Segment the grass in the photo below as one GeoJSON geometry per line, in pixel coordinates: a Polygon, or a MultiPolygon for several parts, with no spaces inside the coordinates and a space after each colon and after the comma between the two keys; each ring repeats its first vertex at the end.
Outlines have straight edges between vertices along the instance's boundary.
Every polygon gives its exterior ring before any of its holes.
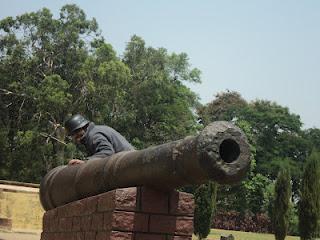
{"type": "MultiPolygon", "coordinates": [[[[208,237],[206,238],[209,240],[220,240],[221,235],[227,235],[231,234],[234,236],[235,240],[275,240],[275,238],[273,234],[266,234],[258,233],[244,232],[227,230],[219,229],[211,229],[211,231],[208,237]]],[[[300,240],[300,237],[294,236],[288,236],[284,239],[287,240],[300,240]]],[[[192,239],[195,240],[197,239],[194,235],[192,239]]]]}

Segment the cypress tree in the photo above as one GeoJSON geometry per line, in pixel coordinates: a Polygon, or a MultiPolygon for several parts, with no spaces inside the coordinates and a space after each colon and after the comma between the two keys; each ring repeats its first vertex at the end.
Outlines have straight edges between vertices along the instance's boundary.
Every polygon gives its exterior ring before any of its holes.
{"type": "Polygon", "coordinates": [[[313,151],[307,160],[303,175],[301,189],[301,194],[299,204],[299,226],[300,236],[302,240],[311,240],[316,238],[320,236],[319,230],[320,212],[320,152],[313,151]]]}
{"type": "Polygon", "coordinates": [[[196,189],[194,193],[195,201],[194,224],[194,233],[198,238],[200,240],[206,238],[210,232],[212,221],[213,214],[215,210],[216,202],[217,184],[212,182],[208,182],[210,183],[203,184],[196,188],[196,189]]]}
{"type": "Polygon", "coordinates": [[[275,195],[273,209],[273,222],[275,238],[277,240],[284,240],[286,236],[288,231],[289,219],[289,213],[290,201],[292,193],[291,184],[291,179],[290,174],[288,170],[283,169],[279,173],[275,185],[275,195]]]}

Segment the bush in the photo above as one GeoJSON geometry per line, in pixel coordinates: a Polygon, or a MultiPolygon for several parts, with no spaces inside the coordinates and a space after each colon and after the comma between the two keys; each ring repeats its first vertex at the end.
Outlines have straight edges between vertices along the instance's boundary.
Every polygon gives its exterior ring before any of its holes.
{"type": "Polygon", "coordinates": [[[248,232],[269,233],[271,230],[271,221],[267,214],[262,213],[254,214],[248,212],[244,214],[236,211],[220,211],[214,216],[212,227],[215,228],[229,230],[244,231],[248,232]]]}

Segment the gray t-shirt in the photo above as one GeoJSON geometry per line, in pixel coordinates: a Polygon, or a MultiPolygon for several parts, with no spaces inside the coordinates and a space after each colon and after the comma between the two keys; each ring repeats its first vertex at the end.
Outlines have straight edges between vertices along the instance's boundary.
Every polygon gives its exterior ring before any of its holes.
{"type": "Polygon", "coordinates": [[[82,141],[90,155],[87,159],[101,158],[109,156],[114,154],[118,152],[125,151],[134,150],[133,146],[118,132],[112,128],[107,126],[101,125],[96,125],[92,122],[90,122],[86,132],[82,141]]]}

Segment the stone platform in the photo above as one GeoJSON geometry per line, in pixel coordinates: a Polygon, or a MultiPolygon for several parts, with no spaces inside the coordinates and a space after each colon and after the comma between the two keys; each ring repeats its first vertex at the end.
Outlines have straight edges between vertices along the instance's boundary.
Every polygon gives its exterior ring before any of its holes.
{"type": "Polygon", "coordinates": [[[191,240],[193,231],[193,221],[194,203],[193,196],[187,193],[174,191],[167,192],[163,192],[144,187],[135,187],[115,190],[95,196],[79,200],[46,212],[43,218],[43,231],[41,235],[41,240],[191,240]]]}

